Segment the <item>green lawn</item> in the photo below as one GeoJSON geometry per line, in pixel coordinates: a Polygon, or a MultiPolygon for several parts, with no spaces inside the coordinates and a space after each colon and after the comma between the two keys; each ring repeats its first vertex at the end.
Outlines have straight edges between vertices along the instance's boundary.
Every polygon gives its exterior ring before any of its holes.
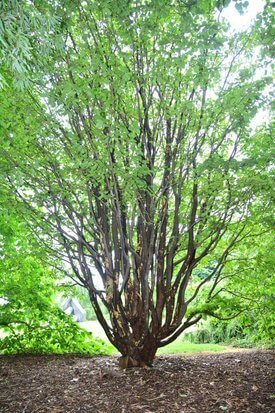
{"type": "Polygon", "coordinates": [[[216,344],[197,344],[186,342],[181,341],[183,340],[176,340],[176,341],[166,346],[159,349],[158,348],[157,354],[163,354],[184,353],[190,353],[211,352],[217,352],[226,351],[228,348],[224,346],[216,344]]]}
{"type": "MultiPolygon", "coordinates": [[[[178,340],[166,346],[161,348],[157,350],[157,355],[166,354],[187,354],[207,352],[219,352],[230,351],[230,348],[228,347],[216,344],[196,344],[180,341],[182,340],[178,340]]],[[[111,344],[109,347],[110,354],[118,354],[118,352],[111,344]]]]}

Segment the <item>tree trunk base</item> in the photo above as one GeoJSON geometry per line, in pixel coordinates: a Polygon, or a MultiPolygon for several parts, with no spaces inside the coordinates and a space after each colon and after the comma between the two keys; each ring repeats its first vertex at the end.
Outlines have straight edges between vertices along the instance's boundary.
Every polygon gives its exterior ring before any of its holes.
{"type": "Polygon", "coordinates": [[[123,356],[119,358],[119,368],[124,369],[135,367],[152,367],[152,362],[147,362],[142,360],[138,360],[130,356],[123,356]]]}

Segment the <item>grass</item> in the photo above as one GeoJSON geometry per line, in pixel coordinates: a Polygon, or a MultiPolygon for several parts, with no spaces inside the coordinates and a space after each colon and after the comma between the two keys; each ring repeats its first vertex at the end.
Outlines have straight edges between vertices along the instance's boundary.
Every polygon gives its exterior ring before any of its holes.
{"type": "MultiPolygon", "coordinates": [[[[180,339],[164,347],[158,349],[157,355],[166,354],[189,354],[209,352],[223,352],[228,351],[231,349],[228,347],[216,344],[196,344],[182,341],[180,339]]],[[[108,347],[108,354],[118,354],[118,352],[114,346],[110,345],[108,347]]]]}
{"type": "Polygon", "coordinates": [[[229,349],[225,346],[220,345],[216,344],[196,344],[188,342],[185,342],[180,339],[164,347],[158,349],[157,353],[158,355],[163,354],[187,353],[193,354],[191,353],[212,352],[220,352],[228,350],[229,349]]]}

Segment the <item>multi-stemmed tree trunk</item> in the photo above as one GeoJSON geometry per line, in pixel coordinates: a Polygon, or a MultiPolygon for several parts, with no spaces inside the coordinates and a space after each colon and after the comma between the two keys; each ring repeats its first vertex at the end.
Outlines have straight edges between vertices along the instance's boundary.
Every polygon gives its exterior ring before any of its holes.
{"type": "Polygon", "coordinates": [[[217,291],[222,270],[234,247],[246,235],[245,222],[254,195],[247,178],[246,142],[251,136],[249,124],[267,81],[251,79],[260,62],[245,59],[257,38],[255,29],[229,37],[225,21],[221,18],[222,2],[168,2],[164,0],[152,3],[121,1],[89,1],[83,2],[48,2],[45,11],[58,17],[55,27],[42,39],[30,34],[34,62],[31,88],[20,93],[10,89],[4,92],[2,109],[4,116],[2,158],[8,171],[7,184],[15,190],[36,233],[72,270],[71,276],[88,289],[93,308],[109,339],[123,356],[121,363],[124,367],[151,364],[158,348],[172,342],[187,328],[199,321],[204,313],[213,313],[217,305],[217,291]],[[102,305],[108,310],[109,318],[104,317],[102,305]]]}

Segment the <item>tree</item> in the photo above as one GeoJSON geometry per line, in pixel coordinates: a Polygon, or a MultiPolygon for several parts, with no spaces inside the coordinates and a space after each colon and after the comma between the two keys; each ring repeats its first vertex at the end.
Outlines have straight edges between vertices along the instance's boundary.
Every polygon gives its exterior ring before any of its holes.
{"type": "Polygon", "coordinates": [[[260,57],[254,49],[265,29],[260,17],[250,31],[229,36],[228,25],[221,17],[223,1],[180,2],[154,1],[149,4],[141,2],[117,1],[110,3],[105,0],[94,2],[50,1],[42,7],[59,22],[54,31],[46,36],[51,52],[39,60],[36,42],[32,44],[34,62],[31,87],[20,93],[11,87],[2,92],[1,155],[7,183],[20,201],[33,232],[59,257],[70,266],[73,278],[87,289],[95,312],[110,341],[123,355],[121,366],[151,364],[157,349],[173,341],[187,328],[199,321],[204,313],[216,313],[212,301],[223,269],[233,250],[247,235],[246,223],[257,191],[250,181],[247,167],[254,161],[246,156],[246,144],[254,135],[249,123],[266,101],[265,90],[271,79],[267,75],[255,76],[266,63],[265,57],[260,57]],[[107,308],[109,319],[103,315],[100,302],[107,308]],[[207,276],[197,278],[196,274],[206,269],[207,276]]]}

